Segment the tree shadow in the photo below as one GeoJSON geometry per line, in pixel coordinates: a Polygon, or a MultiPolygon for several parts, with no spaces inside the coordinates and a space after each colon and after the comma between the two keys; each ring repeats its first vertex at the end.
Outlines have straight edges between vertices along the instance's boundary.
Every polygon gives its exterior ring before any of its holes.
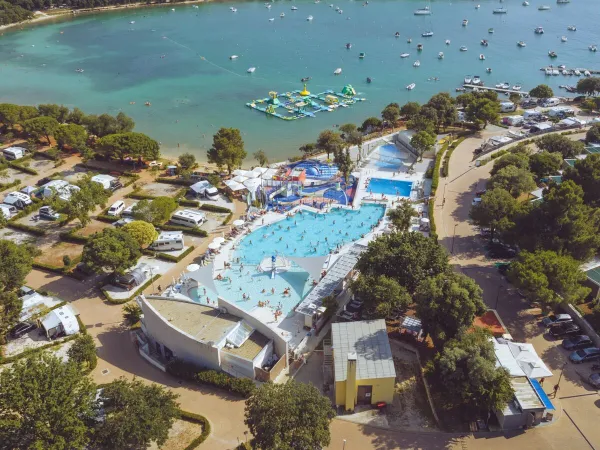
{"type": "MultiPolygon", "coordinates": [[[[481,177],[469,185],[468,189],[465,189],[458,192],[454,191],[451,184],[449,186],[446,193],[451,192],[456,192],[455,202],[456,206],[450,213],[451,217],[457,222],[463,222],[468,220],[470,210],[477,191],[485,189],[486,178],[481,177]]],[[[458,180],[463,174],[450,179],[450,183],[455,180],[458,180]]]]}
{"type": "Polygon", "coordinates": [[[389,450],[396,449],[421,448],[431,450],[444,450],[453,448],[463,440],[465,434],[457,434],[426,432],[421,433],[390,430],[374,427],[367,425],[359,425],[359,430],[366,436],[371,438],[370,444],[370,448],[377,450],[389,450]]]}
{"type": "Polygon", "coordinates": [[[475,235],[467,236],[460,236],[448,236],[439,240],[439,243],[445,247],[447,251],[456,262],[467,263],[471,260],[478,258],[480,258],[484,250],[479,236],[475,235]]]}

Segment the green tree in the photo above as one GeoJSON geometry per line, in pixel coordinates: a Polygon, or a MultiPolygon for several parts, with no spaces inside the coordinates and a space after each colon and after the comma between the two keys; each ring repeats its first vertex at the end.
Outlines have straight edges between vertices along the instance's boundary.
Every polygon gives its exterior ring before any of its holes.
{"type": "Polygon", "coordinates": [[[258,162],[259,166],[263,167],[268,165],[269,163],[268,158],[265,152],[261,149],[260,149],[253,153],[253,155],[254,159],[258,162]]]}
{"type": "Polygon", "coordinates": [[[343,149],[344,143],[342,138],[340,134],[335,132],[331,130],[325,130],[319,134],[316,144],[316,148],[319,150],[327,153],[328,159],[332,153],[335,157],[335,155],[343,149]]]}
{"type": "Polygon", "coordinates": [[[305,158],[315,153],[317,149],[316,144],[312,143],[308,143],[303,145],[298,149],[303,153],[303,154],[305,158]]]}
{"type": "Polygon", "coordinates": [[[552,153],[545,151],[541,151],[530,156],[529,161],[529,170],[539,179],[558,173],[558,172],[562,166],[563,160],[561,154],[557,153],[552,153]]]}
{"type": "Polygon", "coordinates": [[[507,190],[499,188],[487,191],[481,198],[481,202],[471,207],[469,216],[475,225],[490,230],[490,240],[494,238],[497,231],[506,230],[514,226],[514,217],[519,208],[519,204],[507,190]]]}
{"type": "Polygon", "coordinates": [[[217,165],[219,169],[226,167],[229,174],[235,169],[241,166],[242,162],[247,155],[247,153],[244,148],[244,144],[239,130],[234,128],[221,128],[213,137],[213,145],[207,152],[208,161],[217,165]]]}
{"type": "Polygon", "coordinates": [[[466,108],[466,116],[468,120],[477,124],[482,128],[486,127],[488,123],[494,123],[499,120],[500,106],[498,102],[487,98],[475,98],[466,108]]]}
{"type": "Polygon", "coordinates": [[[11,241],[5,240],[0,240],[0,291],[12,291],[23,285],[25,278],[32,268],[32,264],[33,260],[31,252],[28,246],[18,245],[11,241]]]}
{"type": "Polygon", "coordinates": [[[209,174],[207,177],[207,179],[211,185],[215,187],[219,187],[221,183],[221,178],[219,175],[212,173],[214,174],[209,174]]]}
{"type": "Polygon", "coordinates": [[[435,121],[429,117],[423,114],[418,114],[407,121],[406,125],[407,129],[413,130],[417,132],[426,132],[432,135],[435,135],[435,121]]]}
{"type": "Polygon", "coordinates": [[[519,197],[522,193],[529,192],[535,189],[536,187],[532,174],[526,169],[519,168],[511,165],[501,169],[488,180],[487,187],[489,190],[500,188],[509,192],[515,198],[519,197]]]}
{"type": "Polygon", "coordinates": [[[425,331],[429,333],[437,348],[442,348],[444,342],[455,337],[461,332],[472,326],[475,317],[484,313],[486,308],[482,298],[482,290],[473,279],[462,274],[451,271],[423,279],[416,290],[415,297],[417,315],[421,320],[425,331]]]}
{"type": "Polygon", "coordinates": [[[0,344],[6,344],[6,336],[11,329],[13,327],[18,323],[22,310],[22,301],[14,291],[0,291],[0,344]]]}
{"type": "Polygon", "coordinates": [[[440,406],[450,414],[454,412],[464,421],[468,421],[487,416],[492,410],[502,410],[513,398],[514,392],[510,382],[510,376],[506,368],[498,367],[493,344],[489,339],[489,334],[484,330],[479,328],[472,332],[464,334],[460,339],[452,340],[445,345],[443,350],[435,356],[432,364],[427,366],[427,375],[430,381],[430,385],[440,387],[440,406]]]}
{"type": "Polygon", "coordinates": [[[509,101],[515,104],[515,105],[519,105],[522,99],[521,94],[513,92],[509,96],[509,101]]]}
{"type": "Polygon", "coordinates": [[[116,117],[114,117],[108,114],[102,114],[98,116],[92,115],[85,116],[85,125],[87,126],[90,133],[101,138],[111,134],[117,134],[128,133],[133,130],[135,125],[134,121],[121,111],[116,117]]]}
{"type": "Polygon", "coordinates": [[[50,136],[54,134],[59,125],[59,123],[52,117],[39,116],[39,117],[32,118],[24,121],[22,125],[25,132],[37,138],[45,137],[49,146],[51,144],[50,136]]]}
{"type": "Polygon", "coordinates": [[[600,124],[596,123],[598,124],[595,124],[587,131],[586,136],[586,142],[589,143],[600,143],[600,124]]]}
{"type": "Polygon", "coordinates": [[[499,172],[502,169],[509,166],[514,166],[521,169],[529,169],[529,156],[521,153],[508,153],[494,161],[493,167],[490,173],[492,176],[499,172]]]}
{"type": "Polygon", "coordinates": [[[582,79],[578,80],[576,87],[577,93],[589,96],[596,95],[600,92],[600,77],[587,77],[582,79]]]}
{"type": "Polygon", "coordinates": [[[75,124],[64,124],[58,126],[54,133],[54,137],[59,148],[62,149],[66,146],[78,151],[82,150],[86,145],[88,136],[85,127],[75,124]]]}
{"type": "Polygon", "coordinates": [[[432,150],[435,145],[436,139],[435,135],[433,135],[426,131],[420,131],[412,136],[410,143],[412,147],[416,150],[420,160],[421,160],[424,153],[432,150]]]}
{"type": "Polygon", "coordinates": [[[123,230],[131,235],[140,247],[144,248],[151,244],[157,238],[158,234],[156,230],[152,224],[147,222],[138,220],[134,220],[134,221],[124,225],[122,228],[123,230]]]}
{"type": "Polygon", "coordinates": [[[137,303],[133,302],[128,302],[123,307],[123,317],[125,322],[129,325],[133,325],[140,321],[142,315],[142,311],[140,307],[137,303]]]}
{"type": "Polygon", "coordinates": [[[410,229],[411,223],[413,217],[417,216],[417,214],[411,203],[408,199],[400,199],[397,204],[395,208],[388,210],[387,215],[395,231],[402,233],[406,232],[410,229]]]}
{"type": "Polygon", "coordinates": [[[520,251],[516,261],[510,265],[508,275],[511,282],[525,293],[530,301],[538,302],[546,309],[552,308],[563,302],[574,304],[581,303],[590,292],[590,288],[583,286],[587,278],[585,273],[580,268],[580,262],[567,255],[560,255],[555,252],[547,250],[540,250],[533,253],[526,251],[520,251]]]}
{"type": "Polygon", "coordinates": [[[102,424],[98,427],[94,439],[95,443],[105,449],[147,449],[153,441],[160,447],[166,442],[169,432],[175,421],[179,416],[179,412],[177,400],[178,396],[162,386],[155,384],[148,385],[139,380],[128,381],[124,378],[120,378],[103,388],[102,396],[103,406],[106,416],[102,424]]]}
{"type": "Polygon", "coordinates": [[[90,214],[96,209],[97,206],[106,207],[106,205],[109,195],[102,185],[91,180],[91,175],[88,175],[76,183],[80,189],[72,192],[68,201],[62,200],[57,197],[54,200],[54,206],[57,211],[67,216],[67,220],[71,220],[78,219],[83,227],[91,222],[90,214]]]}
{"type": "Polygon", "coordinates": [[[563,180],[571,180],[583,189],[585,203],[596,208],[600,207],[600,154],[591,154],[585,159],[575,161],[574,167],[568,169],[563,175],[563,180]]]}
{"type": "Polygon", "coordinates": [[[344,150],[340,149],[334,155],[334,161],[338,166],[339,170],[343,175],[346,186],[350,186],[350,177],[351,173],[354,168],[354,161],[352,160],[348,147],[344,150]]]}
{"type": "Polygon", "coordinates": [[[430,108],[436,112],[435,123],[436,129],[439,133],[440,128],[445,128],[453,124],[456,120],[457,116],[457,112],[454,98],[449,93],[443,92],[433,95],[425,106],[430,108]]]}
{"type": "Polygon", "coordinates": [[[386,276],[366,275],[361,274],[356,280],[351,283],[351,290],[355,296],[364,302],[363,317],[372,318],[386,318],[405,310],[412,301],[411,297],[407,290],[395,280],[386,276]]]}
{"type": "Polygon", "coordinates": [[[24,21],[33,18],[33,13],[25,9],[18,5],[9,3],[1,0],[0,5],[0,25],[7,25],[24,21]]]}
{"type": "Polygon", "coordinates": [[[137,203],[132,210],[133,217],[137,220],[143,221],[154,224],[161,224],[167,222],[178,207],[177,203],[172,197],[160,196],[162,197],[157,197],[150,201],[148,200],[142,200],[137,203]]]}
{"type": "Polygon", "coordinates": [[[63,105],[51,104],[40,104],[37,108],[40,116],[44,116],[51,117],[57,120],[58,123],[64,123],[67,119],[69,115],[69,109],[63,105]]]}
{"type": "Polygon", "coordinates": [[[421,106],[418,102],[408,102],[401,107],[400,110],[401,115],[407,120],[409,120],[419,114],[421,106]]]}
{"type": "Polygon", "coordinates": [[[362,124],[358,129],[360,131],[366,134],[367,134],[380,130],[382,126],[382,124],[381,120],[376,117],[368,117],[362,124]]]}
{"type": "Polygon", "coordinates": [[[87,447],[90,432],[88,425],[93,418],[96,389],[92,382],[82,374],[78,364],[71,362],[64,363],[56,357],[47,353],[41,353],[15,362],[0,373],[0,409],[2,416],[0,423],[0,440],[4,448],[19,449],[82,449],[87,447]]]}
{"type": "Polygon", "coordinates": [[[69,113],[69,114],[66,120],[67,123],[70,123],[80,125],[84,125],[86,122],[86,115],[83,111],[76,107],[69,113]]]}
{"type": "Polygon", "coordinates": [[[19,122],[20,118],[20,108],[18,105],[6,103],[2,103],[0,106],[0,121],[5,127],[9,129],[13,129],[14,125],[19,122]]]}
{"type": "Polygon", "coordinates": [[[94,369],[97,365],[96,345],[92,337],[88,333],[77,337],[67,353],[70,360],[76,363],[90,371],[94,369]]]}
{"type": "Polygon", "coordinates": [[[252,443],[255,448],[267,449],[294,450],[316,449],[328,446],[330,442],[330,434],[329,427],[335,413],[331,406],[329,399],[321,395],[317,388],[309,384],[300,383],[293,380],[283,384],[265,383],[246,401],[245,416],[245,423],[254,437],[252,443]]]}
{"type": "Polygon", "coordinates": [[[532,89],[531,89],[529,93],[531,97],[543,99],[553,97],[554,94],[552,89],[547,85],[543,84],[541,84],[532,89]]]}
{"type": "Polygon", "coordinates": [[[39,113],[36,107],[32,106],[24,105],[26,106],[20,106],[19,109],[19,123],[22,124],[27,120],[38,117],[39,113]]]}
{"type": "Polygon", "coordinates": [[[111,134],[107,135],[98,140],[96,148],[98,152],[109,158],[117,158],[122,160],[126,157],[137,158],[148,160],[155,160],[159,158],[160,154],[159,146],[158,142],[142,133],[132,132],[125,132],[127,133],[111,134]]]}
{"type": "Polygon", "coordinates": [[[102,273],[106,270],[118,273],[123,273],[128,269],[136,264],[141,254],[138,244],[130,234],[120,229],[106,228],[100,232],[93,234],[88,240],[84,246],[82,256],[82,262],[97,273],[102,273]]]}
{"type": "Polygon", "coordinates": [[[393,233],[388,235],[384,235],[369,243],[367,250],[361,254],[356,267],[363,275],[386,276],[395,280],[412,294],[420,282],[425,278],[449,271],[448,257],[445,251],[437,242],[418,233],[393,233]]]}
{"type": "MultiPolygon", "coordinates": [[[[352,123],[347,123],[340,126],[339,129],[342,134],[343,135],[347,135],[356,132],[358,129],[356,125],[352,123]]],[[[345,140],[345,136],[342,136],[344,140],[345,140]]]]}
{"type": "Polygon", "coordinates": [[[539,149],[545,151],[552,153],[561,153],[563,158],[574,158],[575,156],[584,152],[584,145],[582,142],[571,140],[568,136],[564,136],[557,134],[548,134],[541,137],[536,143],[539,149]]]}
{"type": "Polygon", "coordinates": [[[382,110],[381,115],[383,119],[391,124],[392,128],[394,128],[400,116],[400,109],[396,103],[388,105],[382,110]]]}
{"type": "Polygon", "coordinates": [[[179,154],[178,161],[179,165],[185,170],[194,168],[196,165],[196,158],[193,154],[189,153],[184,153],[180,155],[179,154]]]}

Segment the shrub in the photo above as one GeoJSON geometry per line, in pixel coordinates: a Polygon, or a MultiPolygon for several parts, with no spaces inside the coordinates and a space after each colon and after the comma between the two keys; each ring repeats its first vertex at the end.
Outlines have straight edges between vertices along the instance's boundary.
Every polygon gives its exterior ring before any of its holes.
{"type": "Polygon", "coordinates": [[[196,438],[187,446],[183,450],[193,450],[206,440],[210,434],[211,430],[210,424],[208,420],[203,416],[191,413],[186,411],[180,410],[180,419],[183,420],[194,423],[202,425],[202,433],[196,438]]]}
{"type": "Polygon", "coordinates": [[[175,225],[161,225],[155,224],[155,226],[161,230],[166,231],[182,231],[182,232],[202,237],[207,237],[208,233],[204,230],[197,227],[193,228],[175,225]]]}
{"type": "Polygon", "coordinates": [[[191,362],[181,359],[175,358],[167,363],[166,369],[168,373],[176,377],[181,378],[185,380],[192,381],[195,379],[195,375],[203,369],[199,366],[191,362]]]}
{"type": "Polygon", "coordinates": [[[46,235],[46,230],[32,226],[31,226],[24,224],[13,222],[8,222],[7,227],[14,229],[20,230],[33,234],[37,236],[42,236],[46,235]]]}
{"type": "Polygon", "coordinates": [[[230,392],[238,394],[246,398],[250,397],[254,392],[256,388],[253,381],[247,378],[235,378],[223,372],[219,372],[214,370],[207,370],[205,371],[201,371],[196,374],[195,379],[198,383],[203,383],[227,390],[230,392]]]}
{"type": "Polygon", "coordinates": [[[195,248],[194,246],[191,246],[178,256],[175,256],[164,253],[159,253],[155,255],[157,258],[173,262],[178,262],[180,261],[192,252],[195,248]]]}
{"type": "Polygon", "coordinates": [[[198,201],[194,200],[190,200],[183,198],[181,198],[177,200],[178,202],[181,206],[185,206],[198,207],[200,203],[198,201]]]}
{"type": "Polygon", "coordinates": [[[223,219],[222,225],[227,225],[229,223],[233,216],[233,212],[230,212],[224,220],[223,219]]]}
{"type": "Polygon", "coordinates": [[[0,192],[16,186],[20,185],[20,180],[15,180],[12,182],[4,184],[0,183],[0,192]]]}
{"type": "Polygon", "coordinates": [[[192,184],[193,184],[192,180],[187,180],[180,178],[172,179],[174,178],[171,178],[159,177],[155,179],[156,182],[175,185],[188,186],[192,184]]]}
{"type": "Polygon", "coordinates": [[[63,258],[63,263],[65,267],[67,267],[71,265],[71,259],[69,255],[64,255],[63,258]]]}
{"type": "Polygon", "coordinates": [[[209,204],[205,203],[200,206],[199,209],[206,211],[220,213],[231,213],[231,210],[227,208],[216,205],[209,204]]]}

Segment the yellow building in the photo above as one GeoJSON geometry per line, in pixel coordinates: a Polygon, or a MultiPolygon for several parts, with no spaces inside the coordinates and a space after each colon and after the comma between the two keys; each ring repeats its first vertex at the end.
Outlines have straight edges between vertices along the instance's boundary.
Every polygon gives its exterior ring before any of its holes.
{"type": "Polygon", "coordinates": [[[342,406],[347,410],[353,411],[357,404],[375,404],[381,402],[392,403],[396,376],[392,355],[384,319],[363,321],[332,324],[332,341],[334,365],[335,395],[335,402],[337,406],[342,406]]]}

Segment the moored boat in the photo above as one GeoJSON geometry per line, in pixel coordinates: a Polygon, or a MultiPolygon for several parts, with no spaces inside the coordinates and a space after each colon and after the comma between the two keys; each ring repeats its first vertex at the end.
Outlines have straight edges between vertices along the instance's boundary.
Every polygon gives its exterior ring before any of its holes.
{"type": "Polygon", "coordinates": [[[431,37],[435,34],[431,31],[427,31],[423,33],[422,32],[422,37],[431,37]]]}
{"type": "Polygon", "coordinates": [[[482,46],[486,46],[486,48],[489,44],[487,40],[485,39],[484,39],[480,41],[480,43],[482,46]]]}
{"type": "Polygon", "coordinates": [[[423,49],[423,44],[419,44],[421,43],[417,44],[417,49],[418,51],[422,51],[423,49]]]}
{"type": "Polygon", "coordinates": [[[489,28],[488,31],[489,34],[493,34],[494,32],[494,28],[489,28]]]}
{"type": "Polygon", "coordinates": [[[464,80],[464,84],[471,84],[472,80],[472,77],[468,75],[466,76],[465,76],[464,80]]]}
{"type": "Polygon", "coordinates": [[[247,69],[247,73],[254,73],[256,69],[255,67],[251,67],[247,69]]]}
{"type": "Polygon", "coordinates": [[[238,55],[232,55],[228,58],[231,60],[234,60],[238,59],[238,55]]]}
{"type": "Polygon", "coordinates": [[[538,10],[541,11],[546,11],[551,9],[550,6],[546,5],[542,5],[538,7],[538,10]]]}
{"type": "Polygon", "coordinates": [[[467,46],[461,46],[460,49],[461,52],[466,52],[468,50],[467,46]]]}
{"type": "Polygon", "coordinates": [[[419,67],[421,63],[419,62],[421,61],[417,60],[413,63],[413,67],[419,67]]]}
{"type": "Polygon", "coordinates": [[[571,25],[567,27],[567,30],[570,31],[576,31],[577,29],[575,25],[571,25]]]}
{"type": "Polygon", "coordinates": [[[412,83],[406,86],[407,91],[408,90],[413,90],[416,86],[416,84],[414,83],[412,83]]]}
{"type": "Polygon", "coordinates": [[[485,60],[485,56],[484,54],[480,54],[479,56],[479,60],[485,60]]]}
{"type": "Polygon", "coordinates": [[[501,7],[493,10],[493,14],[505,14],[507,13],[507,9],[503,7],[501,7]]]}
{"type": "Polygon", "coordinates": [[[597,46],[593,44],[588,47],[590,51],[595,52],[597,51],[597,46]]]}
{"type": "Polygon", "coordinates": [[[526,43],[523,41],[518,41],[517,44],[520,47],[526,47],[526,43]]]}
{"type": "Polygon", "coordinates": [[[431,15],[431,11],[429,7],[427,6],[423,8],[420,8],[414,11],[414,15],[431,15]]]}
{"type": "Polygon", "coordinates": [[[341,68],[337,68],[336,70],[335,68],[334,75],[338,75],[342,73],[342,69],[341,68]]]}
{"type": "Polygon", "coordinates": [[[544,31],[543,27],[539,26],[535,28],[534,31],[537,34],[544,34],[544,31]]]}
{"type": "Polygon", "coordinates": [[[306,20],[308,21],[312,21],[313,20],[313,16],[311,15],[309,15],[306,20]]]}
{"type": "Polygon", "coordinates": [[[557,53],[553,51],[549,51],[548,54],[549,57],[551,58],[555,58],[557,57],[557,53]]]}
{"type": "Polygon", "coordinates": [[[486,72],[488,73],[492,73],[492,69],[488,67],[487,69],[486,67],[486,72]]]}
{"type": "Polygon", "coordinates": [[[561,42],[567,42],[567,40],[568,40],[566,36],[561,36],[561,42]]]}
{"type": "Polygon", "coordinates": [[[463,19],[462,24],[462,26],[466,26],[468,25],[468,21],[467,19],[463,19]]]}
{"type": "Polygon", "coordinates": [[[366,55],[364,52],[360,52],[359,55],[359,59],[364,59],[366,55]]]}
{"type": "Polygon", "coordinates": [[[410,54],[408,53],[403,53],[399,56],[402,58],[406,58],[410,56],[410,54]]]}
{"type": "Polygon", "coordinates": [[[442,59],[444,58],[444,54],[443,52],[439,52],[438,55],[438,59],[442,59]]]}

